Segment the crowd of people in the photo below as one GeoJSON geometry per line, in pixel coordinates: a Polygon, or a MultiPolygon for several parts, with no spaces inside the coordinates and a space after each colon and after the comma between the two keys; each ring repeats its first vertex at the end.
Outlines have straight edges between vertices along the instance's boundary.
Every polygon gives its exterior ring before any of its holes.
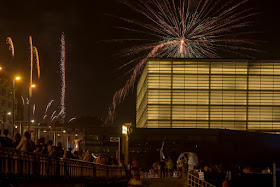
{"type": "MultiPolygon", "coordinates": [[[[68,148],[66,152],[62,147],[62,146],[61,142],[58,142],[56,146],[54,145],[52,140],[45,141],[43,137],[36,140],[35,142],[31,140],[31,136],[29,132],[25,132],[23,136],[22,137],[19,133],[15,133],[13,139],[10,139],[8,136],[9,132],[7,128],[3,132],[3,136],[0,136],[0,147],[11,148],[22,151],[31,152],[38,154],[42,154],[54,157],[62,158],[77,159],[87,162],[92,162],[100,164],[111,165],[118,165],[118,163],[116,159],[112,156],[108,158],[100,154],[96,157],[94,157],[92,153],[89,150],[82,154],[77,151],[72,152],[72,148],[68,148]]],[[[1,130],[0,133],[1,135],[1,130]]]]}

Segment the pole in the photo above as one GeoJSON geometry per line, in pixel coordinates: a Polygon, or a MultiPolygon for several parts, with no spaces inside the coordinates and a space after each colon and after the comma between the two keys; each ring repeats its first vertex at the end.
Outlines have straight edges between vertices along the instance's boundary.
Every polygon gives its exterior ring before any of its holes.
{"type": "Polygon", "coordinates": [[[276,163],[273,163],[273,187],[276,187],[276,163]]]}
{"type": "Polygon", "coordinates": [[[31,100],[30,102],[31,95],[30,97],[31,88],[31,85],[29,85],[28,99],[28,133],[30,130],[30,104],[31,100]]]}
{"type": "Polygon", "coordinates": [[[14,136],[14,132],[15,118],[15,80],[13,80],[13,100],[12,104],[13,104],[12,108],[13,112],[12,121],[12,138],[14,136]]]}
{"type": "Polygon", "coordinates": [[[121,145],[120,139],[119,137],[118,146],[118,162],[120,165],[120,156],[121,148],[120,143],[121,145]]]}

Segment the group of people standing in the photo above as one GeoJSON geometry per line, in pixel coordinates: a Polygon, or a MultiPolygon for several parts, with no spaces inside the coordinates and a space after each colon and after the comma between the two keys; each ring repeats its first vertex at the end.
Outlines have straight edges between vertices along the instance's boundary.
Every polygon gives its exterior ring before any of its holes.
{"type": "Polygon", "coordinates": [[[173,176],[174,166],[173,160],[169,157],[168,159],[164,160],[160,160],[159,162],[155,162],[152,167],[154,171],[154,177],[156,178],[160,178],[171,177],[173,176]]]}
{"type": "MultiPolygon", "coordinates": [[[[66,150],[65,152],[62,146],[61,142],[58,142],[56,146],[54,145],[52,140],[45,141],[43,137],[36,140],[35,142],[31,140],[31,135],[29,132],[25,132],[23,136],[22,136],[18,133],[14,134],[13,140],[8,137],[9,132],[7,128],[3,132],[3,136],[0,136],[0,147],[11,148],[13,148],[21,151],[32,152],[38,154],[42,154],[47,155],[53,157],[63,158],[76,159],[82,160],[88,162],[92,162],[100,164],[111,165],[117,165],[118,163],[116,159],[112,156],[110,157],[106,157],[101,154],[99,154],[95,159],[92,154],[90,150],[86,151],[84,154],[80,154],[77,150],[72,153],[72,148],[68,148],[67,152],[66,150]]],[[[1,135],[1,130],[0,133],[1,135]]]]}

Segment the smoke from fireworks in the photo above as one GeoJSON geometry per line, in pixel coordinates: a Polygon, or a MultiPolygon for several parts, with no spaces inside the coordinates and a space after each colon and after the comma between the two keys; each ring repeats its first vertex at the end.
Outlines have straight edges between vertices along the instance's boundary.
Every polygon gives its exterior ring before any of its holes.
{"type": "Polygon", "coordinates": [[[47,105],[45,111],[45,116],[49,108],[53,102],[55,100],[51,100],[47,105]]]}
{"type": "MultiPolygon", "coordinates": [[[[123,87],[114,94],[112,105],[110,106],[107,120],[112,122],[115,116],[115,109],[125,98],[133,87],[136,79],[141,72],[146,63],[149,58],[159,58],[164,57],[169,58],[218,58],[222,57],[216,52],[219,51],[241,55],[238,51],[258,51],[246,46],[255,44],[256,42],[236,37],[244,36],[253,32],[241,32],[240,28],[248,27],[252,23],[245,20],[257,14],[252,11],[252,9],[245,8],[241,10],[242,6],[249,0],[231,1],[226,1],[225,3],[220,0],[216,1],[212,0],[182,0],[178,1],[172,0],[152,0],[148,1],[141,0],[137,1],[126,1],[125,4],[133,10],[147,19],[143,22],[126,18],[119,18],[132,26],[137,26],[134,28],[128,28],[118,27],[127,31],[139,33],[149,36],[146,40],[150,42],[126,49],[120,52],[120,55],[133,55],[146,53],[144,57],[134,59],[126,64],[137,63],[131,70],[132,74],[123,87]]],[[[250,57],[248,55],[243,56],[250,57]]]]}
{"type": "Polygon", "coordinates": [[[40,78],[40,69],[39,56],[37,48],[35,46],[33,47],[34,51],[34,54],[36,58],[36,62],[38,75],[38,78],[40,78]]]}
{"type": "Polygon", "coordinates": [[[6,40],[6,42],[9,46],[9,50],[11,51],[13,58],[15,53],[14,52],[14,47],[13,42],[11,38],[12,37],[8,37],[6,40]]]}
{"type": "Polygon", "coordinates": [[[66,76],[65,72],[66,68],[65,64],[66,62],[66,58],[65,41],[65,37],[64,32],[61,37],[61,56],[60,65],[61,81],[61,95],[60,108],[62,112],[63,110],[62,119],[61,117],[62,122],[64,122],[65,116],[65,98],[66,82],[66,76]]]}

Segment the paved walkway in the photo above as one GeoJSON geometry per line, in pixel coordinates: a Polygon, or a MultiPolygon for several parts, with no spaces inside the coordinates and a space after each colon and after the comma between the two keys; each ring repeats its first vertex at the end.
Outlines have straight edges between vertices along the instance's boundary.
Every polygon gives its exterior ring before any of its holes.
{"type": "Polygon", "coordinates": [[[143,179],[143,187],[184,187],[185,185],[185,181],[181,180],[183,179],[173,178],[150,178],[148,179],[143,179]]]}

